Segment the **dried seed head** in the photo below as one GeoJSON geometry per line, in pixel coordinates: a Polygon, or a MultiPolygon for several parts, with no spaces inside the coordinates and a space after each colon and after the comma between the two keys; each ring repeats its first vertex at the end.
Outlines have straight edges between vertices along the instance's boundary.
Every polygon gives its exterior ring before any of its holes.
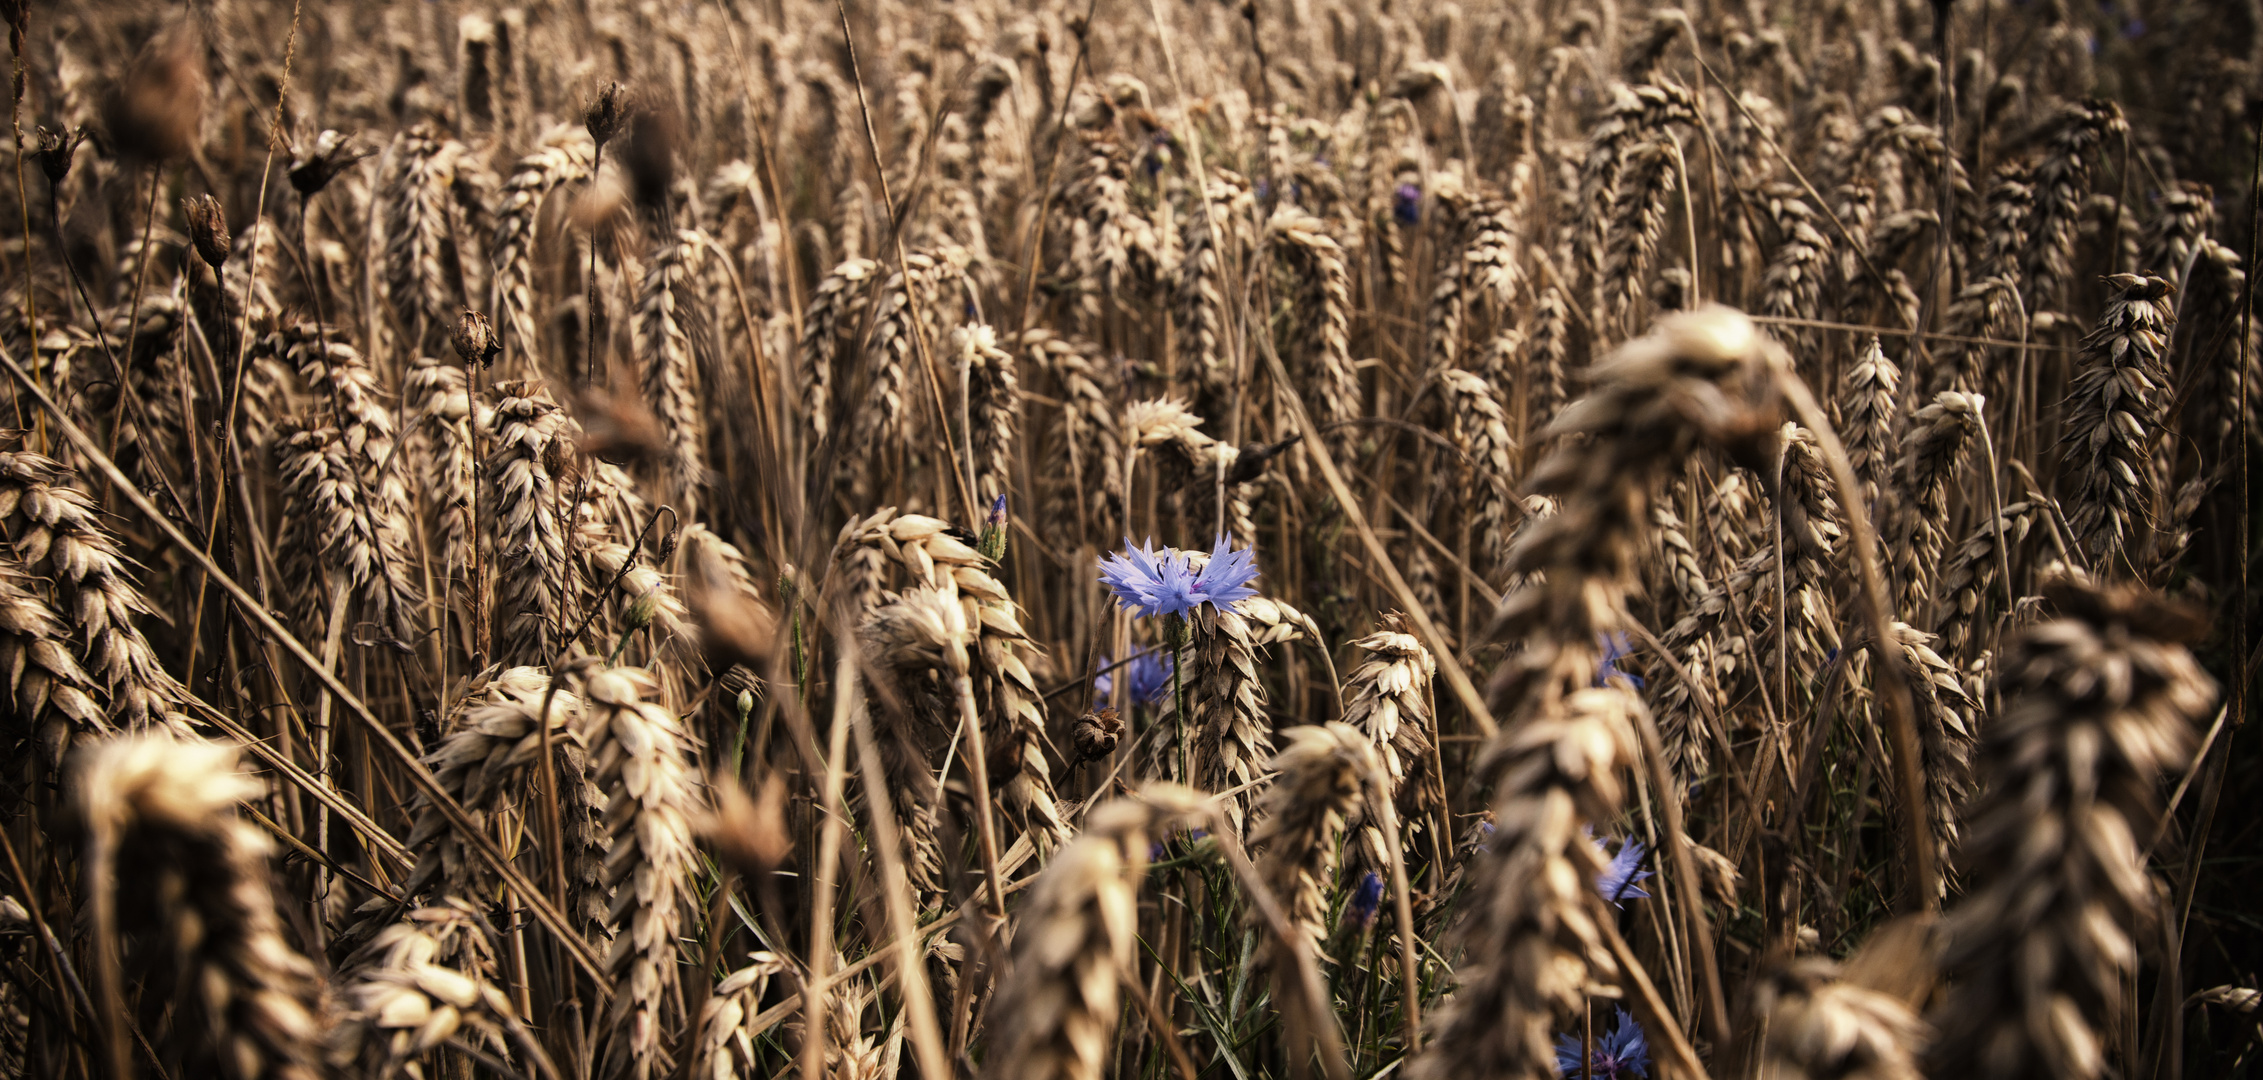
{"type": "Polygon", "coordinates": [[[491,323],[484,314],[467,309],[462,313],[452,337],[453,347],[463,363],[484,368],[492,364],[500,348],[491,323]]]}
{"type": "Polygon", "coordinates": [[[613,395],[592,386],[576,397],[574,412],[576,419],[582,426],[583,434],[577,445],[582,452],[625,467],[661,460],[669,452],[668,437],[659,420],[635,397],[613,395]]]}
{"type": "Polygon", "coordinates": [[[353,133],[326,129],[319,134],[313,142],[296,153],[288,174],[292,186],[304,198],[310,198],[321,191],[338,175],[354,164],[374,153],[374,149],[361,146],[355,142],[353,133]]]}
{"type": "Polygon", "coordinates": [[[190,155],[199,141],[207,86],[204,58],[199,40],[186,22],[153,38],[104,102],[104,122],[115,148],[126,157],[148,162],[167,162],[190,155]]]}
{"type": "Polygon", "coordinates": [[[623,167],[630,180],[633,197],[640,206],[664,205],[677,171],[677,152],[683,141],[683,124],[681,116],[671,103],[656,97],[637,103],[629,119],[627,137],[620,153],[623,167]]]}
{"type": "Polygon", "coordinates": [[[37,148],[32,156],[52,184],[60,184],[69,173],[79,144],[87,137],[83,128],[60,133],[40,126],[35,135],[37,148]]]}
{"type": "Polygon", "coordinates": [[[232,238],[221,205],[210,193],[191,197],[183,200],[182,208],[190,229],[193,244],[200,258],[216,271],[222,268],[231,254],[232,238]]]}
{"type": "Polygon", "coordinates": [[[754,878],[771,873],[784,863],[792,852],[792,838],[785,819],[786,788],[780,777],[772,774],[751,797],[740,783],[720,777],[713,785],[717,804],[698,827],[720,859],[744,877],[754,878]]]}
{"type": "Polygon", "coordinates": [[[1116,750],[1125,726],[1114,707],[1102,707],[1079,718],[1072,732],[1072,741],[1077,762],[1095,761],[1105,757],[1116,750]]]}
{"type": "Polygon", "coordinates": [[[615,137],[628,117],[628,90],[620,82],[611,82],[602,88],[587,108],[584,119],[585,127],[599,149],[615,137]]]}

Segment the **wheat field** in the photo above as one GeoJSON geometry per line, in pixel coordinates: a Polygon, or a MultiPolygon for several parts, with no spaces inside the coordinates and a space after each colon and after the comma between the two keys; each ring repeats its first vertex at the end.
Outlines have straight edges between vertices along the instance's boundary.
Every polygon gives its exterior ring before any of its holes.
{"type": "Polygon", "coordinates": [[[0,181],[0,1077],[195,1080],[882,1080],[2152,1079],[2263,1076],[2263,845],[2248,587],[2263,360],[2249,286],[2263,212],[2263,2],[2238,0],[809,0],[29,3],[0,3],[11,36],[13,176],[0,181]]]}

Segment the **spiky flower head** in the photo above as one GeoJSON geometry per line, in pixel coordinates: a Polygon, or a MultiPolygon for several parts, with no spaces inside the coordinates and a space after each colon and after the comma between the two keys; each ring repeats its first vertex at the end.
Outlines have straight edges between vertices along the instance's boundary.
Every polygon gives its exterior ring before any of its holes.
{"type": "Polygon", "coordinates": [[[1606,686],[1616,679],[1623,679],[1638,691],[1645,687],[1644,678],[1623,670],[1617,666],[1617,662],[1632,655],[1627,635],[1621,632],[1614,631],[1597,636],[1602,652],[1595,679],[1594,686],[1606,686]]]}
{"type": "Polygon", "coordinates": [[[1171,547],[1156,551],[1151,540],[1136,549],[1126,537],[1124,550],[1102,560],[1100,579],[1114,594],[1123,607],[1143,616],[1183,616],[1205,602],[1221,608],[1257,594],[1248,583],[1258,577],[1252,549],[1232,550],[1230,534],[1220,534],[1204,566],[1197,571],[1189,554],[1171,547]]]}
{"type": "Polygon", "coordinates": [[[1623,907],[1622,900],[1650,898],[1650,894],[1638,886],[1637,882],[1652,876],[1652,871],[1640,869],[1647,849],[1641,842],[1630,837],[1622,842],[1616,854],[1609,854],[1605,842],[1590,836],[1599,853],[1608,855],[1608,865],[1597,875],[1596,886],[1598,894],[1616,907],[1623,907]]]}
{"type": "Polygon", "coordinates": [[[1565,1078],[1591,1077],[1595,1080],[1625,1080],[1629,1077],[1647,1077],[1650,1059],[1645,1036],[1640,1026],[1624,1008],[1617,1008],[1614,1026],[1608,1034],[1597,1032],[1587,1070],[1582,1071],[1581,1052],[1585,1041],[1581,1034],[1559,1034],[1555,1041],[1558,1073],[1565,1078]]]}
{"type": "MultiPolygon", "coordinates": [[[[1154,704],[1169,696],[1175,664],[1171,658],[1151,649],[1136,655],[1122,666],[1129,679],[1128,690],[1133,703],[1154,704]]],[[[1109,657],[1103,655],[1098,663],[1103,672],[1094,677],[1095,692],[1101,698],[1112,698],[1114,681],[1109,657]]]]}
{"type": "Polygon", "coordinates": [[[1383,891],[1383,882],[1379,875],[1372,870],[1364,873],[1346,905],[1343,917],[1344,922],[1353,929],[1362,932],[1372,927],[1378,915],[1383,891]]]}
{"type": "Polygon", "coordinates": [[[67,131],[51,131],[43,126],[36,129],[34,159],[52,184],[59,184],[68,176],[78,147],[87,138],[84,127],[67,131]]]}

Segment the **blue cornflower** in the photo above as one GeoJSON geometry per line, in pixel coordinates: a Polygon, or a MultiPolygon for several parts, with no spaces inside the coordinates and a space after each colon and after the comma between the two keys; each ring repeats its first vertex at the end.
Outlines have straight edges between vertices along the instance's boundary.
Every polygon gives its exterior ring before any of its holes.
{"type": "MultiPolygon", "coordinates": [[[[1151,649],[1136,655],[1120,669],[1126,671],[1130,680],[1128,688],[1132,701],[1137,704],[1153,704],[1164,699],[1171,693],[1174,662],[1170,657],[1151,649]]],[[[1113,675],[1106,670],[1112,666],[1110,658],[1103,654],[1098,664],[1103,672],[1094,678],[1094,687],[1097,695],[1103,699],[1111,697],[1113,692],[1113,675]]]]}
{"type": "MultiPolygon", "coordinates": [[[[1646,850],[1645,845],[1630,836],[1621,843],[1617,853],[1609,857],[1608,866],[1597,876],[1596,887],[1599,895],[1617,907],[1623,907],[1622,900],[1651,898],[1649,894],[1635,883],[1652,876],[1652,871],[1639,869],[1646,850]]],[[[1589,839],[1596,847],[1599,854],[1609,854],[1603,841],[1594,838],[1590,830],[1589,839]]]]}
{"type": "Polygon", "coordinates": [[[1372,926],[1378,914],[1383,888],[1382,881],[1377,873],[1369,871],[1364,874],[1348,902],[1344,914],[1344,921],[1357,931],[1364,932],[1372,926]]]}
{"type": "Polygon", "coordinates": [[[1641,677],[1622,671],[1615,662],[1632,654],[1626,634],[1618,632],[1597,635],[1604,654],[1598,666],[1595,683],[1598,687],[1607,685],[1613,678],[1624,678],[1638,691],[1646,685],[1641,677]]]}
{"type": "Polygon", "coordinates": [[[1624,1008],[1616,1008],[1615,1025],[1609,1033],[1597,1033],[1587,1071],[1583,1074],[1580,1059],[1585,1039],[1579,1034],[1559,1034],[1555,1040],[1556,1062],[1559,1074],[1567,1080],[1578,1080],[1589,1075],[1595,1080],[1623,1080],[1634,1076],[1647,1077],[1650,1060],[1646,1039],[1640,1026],[1624,1008]]]}
{"type": "Polygon", "coordinates": [[[1394,194],[1393,213],[1398,223],[1405,226],[1413,226],[1420,222],[1420,206],[1422,194],[1420,187],[1410,183],[1402,183],[1396,187],[1394,194]]]}
{"type": "Polygon", "coordinates": [[[1003,492],[995,497],[985,519],[985,527],[1002,528],[1006,525],[1008,519],[1007,510],[1007,496],[1003,492]]]}
{"type": "Polygon", "coordinates": [[[1205,602],[1221,608],[1257,594],[1248,584],[1258,576],[1252,549],[1231,550],[1229,534],[1220,535],[1203,570],[1197,574],[1187,553],[1172,548],[1154,549],[1151,541],[1134,549],[1126,537],[1124,552],[1112,554],[1101,562],[1101,582],[1109,587],[1123,606],[1142,616],[1184,615],[1205,602]]]}

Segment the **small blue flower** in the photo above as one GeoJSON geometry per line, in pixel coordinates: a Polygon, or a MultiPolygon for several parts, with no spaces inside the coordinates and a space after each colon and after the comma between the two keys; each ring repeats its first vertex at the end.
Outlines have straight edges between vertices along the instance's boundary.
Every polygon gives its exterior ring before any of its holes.
{"type": "Polygon", "coordinates": [[[1002,493],[996,496],[988,512],[984,523],[986,528],[1003,528],[1006,524],[1008,519],[1007,508],[1007,496],[1002,493]]]}
{"type": "Polygon", "coordinates": [[[1373,926],[1378,913],[1384,885],[1378,874],[1369,870],[1364,874],[1348,902],[1343,917],[1346,924],[1361,933],[1373,926]]]}
{"type": "Polygon", "coordinates": [[[1421,201],[1422,193],[1419,187],[1410,183],[1402,183],[1396,187],[1394,194],[1393,211],[1395,221],[1404,226],[1413,226],[1420,222],[1421,201]]]}
{"type": "MultiPolygon", "coordinates": [[[[1170,695],[1175,664],[1171,658],[1151,649],[1136,655],[1123,666],[1130,680],[1128,687],[1131,698],[1135,704],[1155,704],[1170,695]]],[[[1113,692],[1113,677],[1107,670],[1112,666],[1110,658],[1104,655],[1098,660],[1102,673],[1094,678],[1095,692],[1103,699],[1111,697],[1113,692]]]]}
{"type": "Polygon", "coordinates": [[[1599,687],[1608,685],[1613,678],[1625,678],[1637,691],[1645,687],[1645,681],[1640,677],[1624,671],[1617,667],[1616,662],[1632,654],[1626,634],[1619,632],[1597,635],[1604,654],[1599,664],[1594,684],[1599,687]]]}
{"type": "Polygon", "coordinates": [[[1555,1041],[1557,1071],[1567,1080],[1578,1080],[1590,1076],[1595,1080],[1622,1080],[1637,1076],[1647,1078],[1650,1059],[1645,1036],[1640,1026],[1624,1008],[1616,1008],[1615,1025],[1609,1033],[1597,1033],[1587,1071],[1583,1073],[1580,1059],[1585,1039],[1579,1034],[1559,1034],[1555,1041]]]}
{"type": "MultiPolygon", "coordinates": [[[[1630,837],[1622,842],[1617,853],[1609,856],[1608,866],[1596,877],[1597,894],[1617,907],[1623,908],[1622,900],[1651,898],[1649,894],[1635,883],[1652,876],[1652,871],[1640,869],[1646,849],[1641,842],[1630,837]]],[[[1591,830],[1589,838],[1600,854],[1609,855],[1608,849],[1604,842],[1594,838],[1591,830]]]]}
{"type": "Polygon", "coordinates": [[[1169,547],[1156,551],[1151,541],[1135,549],[1126,537],[1124,551],[1112,554],[1102,561],[1100,582],[1109,587],[1121,605],[1143,616],[1184,615],[1205,602],[1221,608],[1257,594],[1247,583],[1258,577],[1252,549],[1231,550],[1229,534],[1219,536],[1204,569],[1197,574],[1187,553],[1169,547]]]}

